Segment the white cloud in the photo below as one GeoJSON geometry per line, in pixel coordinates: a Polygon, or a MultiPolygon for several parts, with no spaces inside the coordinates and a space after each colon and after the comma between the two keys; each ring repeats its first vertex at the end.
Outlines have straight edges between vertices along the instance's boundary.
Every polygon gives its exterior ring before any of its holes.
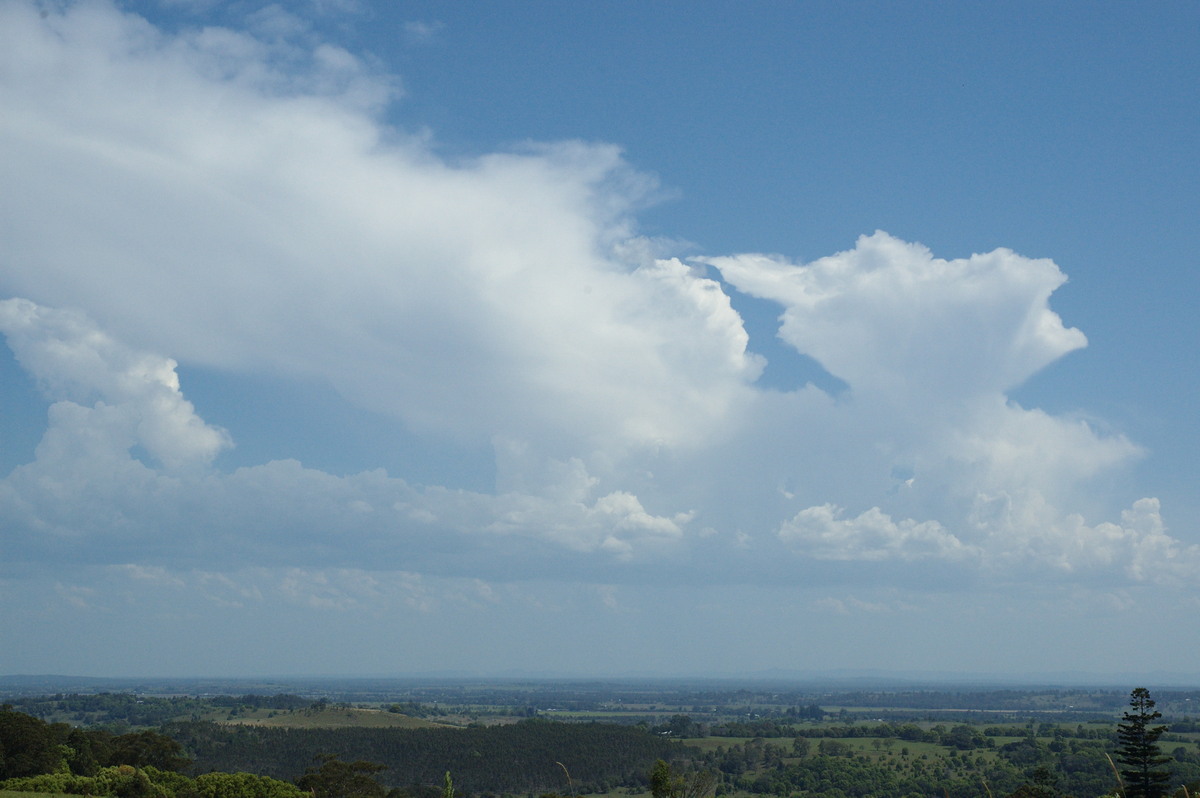
{"type": "Polygon", "coordinates": [[[409,21],[404,23],[403,28],[406,40],[411,43],[423,43],[434,39],[445,27],[444,23],[437,21],[430,22],[420,21],[409,21]]]}
{"type": "MultiPolygon", "coordinates": [[[[127,348],[106,335],[78,313],[48,310],[26,300],[0,301],[0,325],[18,357],[56,401],[49,409],[48,427],[32,462],[20,467],[0,484],[0,517],[11,531],[10,559],[47,557],[72,540],[77,557],[117,561],[138,551],[153,561],[177,559],[184,550],[195,563],[222,566],[237,562],[312,563],[324,561],[331,547],[343,547],[340,557],[351,563],[362,561],[362,548],[384,547],[382,563],[393,567],[407,558],[423,563],[449,536],[464,545],[481,536],[531,539],[580,553],[597,553],[628,561],[643,548],[678,542],[691,515],[685,512],[666,517],[649,513],[635,495],[623,490],[596,495],[596,483],[579,460],[551,466],[533,482],[540,494],[511,491],[491,495],[434,488],[419,490],[377,471],[341,478],[284,460],[222,474],[204,468],[221,448],[231,444],[226,433],[206,425],[180,391],[173,361],[127,348]],[[156,458],[162,468],[138,461],[132,453],[138,444],[156,458]]],[[[157,566],[130,572],[139,579],[162,573],[157,566]]]]}
{"type": "Polygon", "coordinates": [[[1097,521],[1135,498],[1099,496],[1095,481],[1130,465],[1142,452],[1125,437],[1011,402],[1006,392],[1087,341],[1049,308],[1049,296],[1066,278],[1054,263],[1001,250],[950,261],[879,231],[850,250],[805,265],[760,254],[705,258],[690,266],[636,237],[635,213],[657,189],[610,145],[563,141],[449,162],[424,137],[387,127],[379,117],[399,85],[362,58],[321,40],[303,20],[273,6],[254,17],[256,35],[211,27],[167,35],[101,1],[42,16],[29,3],[0,4],[1,294],[0,323],[10,346],[55,402],[36,458],[0,483],[6,562],[91,561],[202,570],[214,602],[256,601],[217,578],[236,564],[297,569],[287,587],[297,604],[340,608],[382,600],[371,580],[345,575],[357,569],[502,580],[568,573],[604,584],[636,580],[663,563],[670,579],[825,579],[832,565],[900,563],[911,582],[949,562],[1001,580],[1052,572],[1064,578],[1189,579],[1198,554],[1166,533],[1155,500],[1140,499],[1119,523],[1097,521]],[[494,493],[415,485],[376,469],[340,478],[285,459],[223,473],[211,467],[231,439],[185,400],[172,359],[213,370],[327,381],[352,403],[395,417],[420,436],[492,445],[498,468],[494,493]],[[813,387],[784,394],[755,386],[764,366],[721,284],[704,273],[706,263],[738,290],[781,305],[780,338],[849,384],[836,399],[813,387]]]}
{"type": "Polygon", "coordinates": [[[853,519],[842,519],[842,508],[827,504],[803,510],[781,527],[779,534],[782,539],[796,549],[816,559],[843,560],[928,559],[951,560],[970,560],[978,554],[943,528],[936,521],[918,522],[908,519],[896,522],[875,506],[853,519]]]}
{"type": "Polygon", "coordinates": [[[994,564],[997,568],[1010,569],[1016,564],[1021,571],[1046,572],[1089,579],[1098,576],[1136,583],[1150,583],[1167,585],[1194,584],[1200,571],[1200,546],[1187,544],[1167,534],[1157,498],[1142,498],[1121,512],[1120,522],[1102,522],[1090,527],[1078,513],[1060,517],[1054,509],[1043,504],[1015,503],[1005,496],[981,497],[976,508],[976,517],[991,536],[994,564]]]}
{"type": "Polygon", "coordinates": [[[1186,544],[1166,534],[1157,499],[1140,499],[1121,514],[1121,523],[1104,522],[1090,527],[1078,513],[1062,517],[1043,502],[1014,503],[1007,497],[979,497],[966,542],[947,531],[936,521],[894,520],[876,507],[847,519],[842,508],[826,505],[807,508],[780,526],[779,538],[794,551],[817,560],[869,562],[897,561],[910,562],[925,561],[971,573],[1009,579],[1019,574],[1027,578],[1077,579],[1089,583],[1181,585],[1195,582],[1200,564],[1200,546],[1186,544]]]}
{"type": "Polygon", "coordinates": [[[943,404],[980,393],[998,393],[1014,387],[1062,355],[1087,345],[1082,332],[1065,326],[1048,305],[1049,295],[1067,279],[1051,260],[1031,260],[1004,249],[950,261],[934,258],[927,248],[878,233],[860,238],[855,248],[801,266],[777,257],[750,255],[700,259],[718,268],[727,281],[748,294],[780,302],[784,307],[780,337],[850,384],[856,393],[884,395],[888,401],[933,399],[943,404]]]}
{"type": "Polygon", "coordinates": [[[814,451],[808,468],[788,474],[786,462],[774,461],[777,473],[762,472],[785,500],[803,507],[778,527],[781,540],[803,556],[845,561],[945,561],[995,574],[1042,573],[1050,560],[1061,573],[1119,572],[1122,564],[1107,555],[1100,536],[1090,535],[1071,545],[1056,530],[1073,525],[1071,505],[1102,508],[1091,481],[1126,467],[1143,453],[1124,436],[1099,432],[1084,420],[1016,406],[1005,394],[1038,370],[1087,342],[1081,332],[1066,327],[1048,305],[1049,295],[1067,279],[1051,260],[1030,260],[1005,249],[952,261],[937,259],[925,248],[878,232],[860,239],[854,249],[802,265],[776,256],[746,255],[703,259],[738,289],[781,305],[780,338],[846,381],[850,391],[835,402],[815,402],[813,388],[771,402],[789,407],[795,427],[773,412],[756,414],[793,451],[814,451]],[[856,508],[857,516],[844,518],[842,507],[856,508]]]}
{"type": "Polygon", "coordinates": [[[99,2],[42,19],[22,4],[4,6],[0,38],[0,100],[9,111],[0,127],[6,190],[0,212],[9,222],[0,289],[56,307],[84,307],[102,326],[134,344],[223,369],[271,371],[326,378],[353,401],[399,417],[415,428],[484,439],[500,434],[559,448],[644,446],[690,439],[701,429],[716,429],[756,368],[738,319],[715,284],[676,263],[624,263],[612,251],[629,236],[629,215],[652,183],[628,170],[615,147],[567,142],[450,165],[438,159],[422,140],[382,129],[364,108],[368,94],[386,95],[387,80],[368,73],[349,53],[317,44],[304,62],[243,33],[209,28],[169,38],[99,2]]]}
{"type": "Polygon", "coordinates": [[[0,328],[20,363],[36,376],[48,396],[58,401],[51,409],[54,433],[45,437],[38,457],[58,460],[75,459],[84,454],[74,446],[85,442],[86,451],[104,457],[139,444],[170,471],[208,463],[231,442],[225,431],[207,425],[181,393],[174,360],[132,351],[114,340],[76,313],[42,308],[25,299],[0,300],[0,328]],[[68,442],[62,438],[67,430],[75,431],[68,442]]]}

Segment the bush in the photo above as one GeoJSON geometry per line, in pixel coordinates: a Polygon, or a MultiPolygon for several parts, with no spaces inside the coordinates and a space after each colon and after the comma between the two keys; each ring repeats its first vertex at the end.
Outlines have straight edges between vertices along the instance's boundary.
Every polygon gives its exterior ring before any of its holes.
{"type": "Polygon", "coordinates": [[[82,795],[109,796],[116,798],[175,798],[174,791],[163,785],[152,782],[147,773],[128,765],[101,768],[95,776],[80,776],[67,773],[56,773],[10,779],[0,783],[0,788],[8,790],[43,793],[62,793],[82,795]]]}

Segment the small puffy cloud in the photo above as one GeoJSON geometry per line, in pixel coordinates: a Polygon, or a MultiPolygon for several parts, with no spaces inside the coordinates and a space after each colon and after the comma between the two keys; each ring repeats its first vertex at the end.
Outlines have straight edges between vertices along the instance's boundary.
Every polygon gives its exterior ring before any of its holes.
{"type": "Polygon", "coordinates": [[[795,549],[817,559],[828,560],[919,560],[923,559],[966,560],[975,558],[978,554],[934,521],[918,522],[908,519],[897,522],[875,507],[852,519],[845,519],[841,508],[827,504],[805,509],[783,524],[779,532],[780,538],[795,549]]]}
{"type": "Polygon", "coordinates": [[[433,40],[445,27],[444,23],[437,21],[409,21],[404,23],[403,28],[405,39],[410,43],[423,43],[433,40]]]}
{"type": "Polygon", "coordinates": [[[1200,565],[1200,546],[1185,544],[1166,533],[1156,498],[1140,499],[1121,514],[1121,523],[1103,522],[1090,527],[1078,513],[1063,517],[1043,502],[1014,503],[1006,497],[980,498],[966,542],[946,531],[937,521],[894,520],[875,507],[848,519],[841,508],[829,505],[806,508],[780,526],[779,537],[792,551],[819,560],[864,562],[927,562],[1008,580],[1020,575],[1060,580],[1073,579],[1086,583],[1175,585],[1194,582],[1200,565]]]}
{"type": "Polygon", "coordinates": [[[1158,499],[1143,497],[1121,512],[1120,522],[1104,522],[1089,526],[1079,513],[1063,516],[1043,502],[1015,502],[1008,496],[981,496],[976,506],[974,517],[987,534],[993,564],[997,569],[1047,573],[1063,578],[1076,578],[1091,582],[1097,578],[1129,583],[1175,585],[1194,582],[1200,570],[1200,545],[1188,544],[1167,534],[1158,499]]]}

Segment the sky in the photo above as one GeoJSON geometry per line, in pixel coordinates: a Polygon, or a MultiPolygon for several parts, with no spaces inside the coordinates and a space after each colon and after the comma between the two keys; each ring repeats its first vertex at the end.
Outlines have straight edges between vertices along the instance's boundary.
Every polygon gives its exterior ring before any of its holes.
{"type": "Polygon", "coordinates": [[[0,0],[0,445],[0,673],[136,676],[523,674],[600,677],[890,672],[1007,676],[1140,674],[1200,682],[1200,501],[1197,497],[1200,202],[1200,7],[1194,3],[490,2],[0,0]]]}

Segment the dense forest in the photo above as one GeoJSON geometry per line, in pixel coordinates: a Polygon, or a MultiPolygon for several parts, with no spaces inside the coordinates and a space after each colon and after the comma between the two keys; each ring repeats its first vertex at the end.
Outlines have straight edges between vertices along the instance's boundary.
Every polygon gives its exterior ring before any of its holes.
{"type": "Polygon", "coordinates": [[[656,759],[679,759],[690,753],[674,742],[636,727],[594,723],[564,723],[532,718],[513,724],[464,728],[392,729],[289,729],[195,723],[173,724],[163,730],[195,757],[195,770],[250,771],[286,780],[299,779],[320,755],[331,754],[345,760],[366,760],[383,766],[377,777],[387,785],[404,786],[440,783],[447,768],[452,770],[458,790],[467,793],[542,793],[567,789],[561,762],[567,763],[576,788],[590,792],[602,792],[615,787],[645,785],[656,759]]]}
{"type": "Polygon", "coordinates": [[[180,784],[179,779],[163,781],[162,772],[199,777],[213,772],[248,773],[278,781],[299,782],[319,762],[332,760],[371,762],[374,778],[385,786],[415,788],[439,784],[451,768],[461,794],[540,794],[572,789],[597,793],[616,787],[645,785],[656,760],[685,758],[691,750],[639,727],[592,723],[560,723],[536,718],[513,724],[459,728],[392,729],[348,728],[276,728],[192,721],[167,724],[159,732],[145,730],[118,735],[103,729],[82,729],[62,723],[51,724],[7,707],[0,709],[0,784],[8,788],[43,791],[45,787],[76,787],[79,792],[100,793],[110,784],[97,776],[115,777],[114,768],[149,769],[149,780],[161,785],[180,784]]]}

